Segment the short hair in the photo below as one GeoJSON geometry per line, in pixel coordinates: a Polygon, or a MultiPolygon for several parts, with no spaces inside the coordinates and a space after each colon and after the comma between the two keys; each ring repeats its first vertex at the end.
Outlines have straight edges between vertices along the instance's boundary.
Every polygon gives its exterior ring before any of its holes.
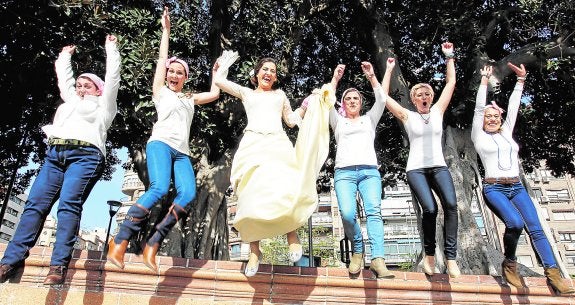
{"type": "Polygon", "coordinates": [[[417,89],[418,90],[422,88],[426,88],[430,90],[432,95],[432,99],[434,96],[434,91],[432,87],[427,83],[418,83],[411,88],[410,93],[410,98],[412,101],[415,95],[417,89]]]}

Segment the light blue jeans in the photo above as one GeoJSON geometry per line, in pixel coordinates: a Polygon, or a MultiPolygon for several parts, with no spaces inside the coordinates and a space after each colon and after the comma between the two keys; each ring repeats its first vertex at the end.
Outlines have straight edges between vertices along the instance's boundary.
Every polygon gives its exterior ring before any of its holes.
{"type": "Polygon", "coordinates": [[[382,194],[381,177],[379,172],[375,166],[359,165],[335,169],[334,184],[336,194],[343,223],[345,235],[352,241],[353,253],[363,253],[364,249],[363,238],[360,226],[356,218],[358,213],[356,197],[358,190],[362,200],[367,220],[367,231],[371,249],[371,258],[384,258],[384,245],[383,221],[381,215],[381,198],[382,194]]]}
{"type": "Polygon", "coordinates": [[[168,145],[160,141],[152,141],[147,144],[146,149],[147,166],[150,179],[150,185],[148,190],[139,198],[137,202],[148,210],[164,196],[168,194],[169,189],[172,176],[176,190],[176,196],[173,202],[178,205],[184,208],[192,202],[196,195],[196,185],[195,174],[189,156],[174,149],[168,145]]]}

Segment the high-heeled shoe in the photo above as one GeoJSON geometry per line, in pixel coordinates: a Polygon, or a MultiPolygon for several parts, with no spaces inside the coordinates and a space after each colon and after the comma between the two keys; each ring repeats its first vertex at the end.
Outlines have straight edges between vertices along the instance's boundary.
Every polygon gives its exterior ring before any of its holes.
{"type": "Polygon", "coordinates": [[[250,277],[254,276],[257,272],[259,268],[259,264],[261,259],[261,255],[259,256],[253,253],[250,253],[248,262],[247,263],[244,272],[245,276],[250,277]]]}
{"type": "Polygon", "coordinates": [[[431,276],[434,274],[435,266],[435,261],[434,256],[431,256],[425,255],[423,259],[423,264],[422,268],[424,273],[427,275],[431,276]]]}
{"type": "Polygon", "coordinates": [[[289,259],[291,263],[294,263],[300,260],[303,254],[303,249],[301,244],[299,243],[293,243],[289,245],[289,249],[288,253],[289,259]]]}
{"type": "Polygon", "coordinates": [[[461,274],[460,270],[457,264],[456,260],[447,260],[446,262],[447,272],[451,278],[456,278],[460,276],[461,274]]]}

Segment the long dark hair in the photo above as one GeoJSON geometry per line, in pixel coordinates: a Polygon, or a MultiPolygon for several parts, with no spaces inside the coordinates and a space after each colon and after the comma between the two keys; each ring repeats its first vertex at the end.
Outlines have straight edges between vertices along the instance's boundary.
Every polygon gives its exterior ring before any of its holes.
{"type": "Polygon", "coordinates": [[[269,62],[273,63],[276,67],[276,80],[272,86],[272,89],[276,89],[279,82],[279,78],[277,66],[278,66],[276,60],[273,58],[269,57],[266,57],[259,59],[255,65],[253,70],[253,75],[250,75],[250,82],[253,86],[257,88],[258,84],[257,75],[258,71],[262,68],[264,64],[269,62]]]}

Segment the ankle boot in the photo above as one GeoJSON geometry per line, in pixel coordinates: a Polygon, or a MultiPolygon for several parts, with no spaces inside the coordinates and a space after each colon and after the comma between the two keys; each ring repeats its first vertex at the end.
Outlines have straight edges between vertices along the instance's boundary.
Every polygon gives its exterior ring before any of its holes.
{"type": "Polygon", "coordinates": [[[386,278],[390,279],[395,277],[395,275],[388,270],[386,266],[385,261],[383,258],[379,257],[372,260],[370,265],[370,269],[374,275],[378,278],[386,278]]]}
{"type": "Polygon", "coordinates": [[[554,290],[556,292],[559,294],[571,294],[575,293],[575,289],[573,289],[573,287],[568,286],[563,280],[561,276],[560,272],[558,268],[554,267],[555,268],[546,268],[544,269],[544,273],[547,278],[547,282],[554,290]]]}
{"type": "Polygon", "coordinates": [[[119,268],[124,269],[124,256],[127,249],[129,239],[134,234],[140,230],[143,222],[149,216],[149,210],[136,203],[128,210],[126,217],[120,226],[119,231],[115,238],[110,241],[108,247],[107,259],[119,268]]]}
{"type": "Polygon", "coordinates": [[[145,265],[153,271],[157,273],[158,269],[156,263],[156,255],[164,238],[165,238],[173,226],[178,222],[180,218],[186,214],[186,210],[183,208],[173,203],[168,212],[164,218],[160,223],[156,225],[156,231],[148,241],[147,241],[143,251],[143,260],[145,265]]]}
{"type": "Polygon", "coordinates": [[[43,283],[45,285],[58,285],[63,284],[66,276],[67,271],[67,267],[65,266],[50,266],[49,272],[48,273],[43,283]]]}
{"type": "Polygon", "coordinates": [[[523,279],[521,275],[517,272],[517,262],[506,258],[502,263],[502,275],[508,284],[510,284],[518,288],[524,288],[523,279]]]}
{"type": "Polygon", "coordinates": [[[359,274],[362,268],[362,265],[364,261],[364,254],[362,253],[353,253],[351,258],[350,261],[348,268],[350,274],[355,275],[359,274]]]}

